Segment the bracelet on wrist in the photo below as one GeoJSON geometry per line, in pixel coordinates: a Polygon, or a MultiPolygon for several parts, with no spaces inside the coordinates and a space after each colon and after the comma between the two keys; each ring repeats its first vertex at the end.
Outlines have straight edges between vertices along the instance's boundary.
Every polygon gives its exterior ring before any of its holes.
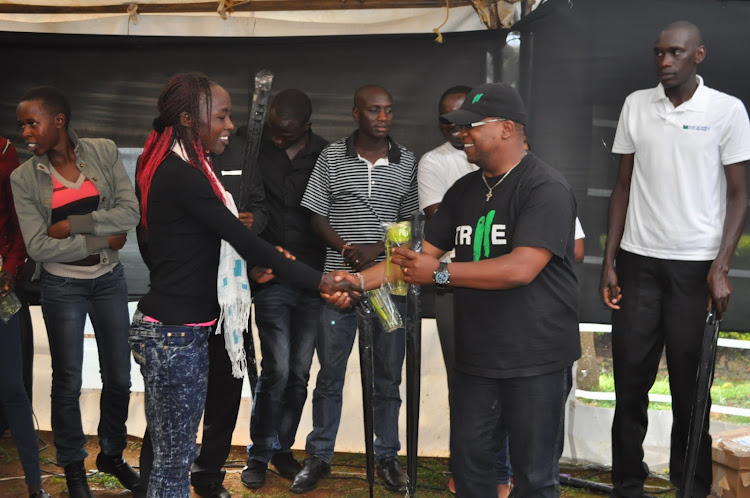
{"type": "Polygon", "coordinates": [[[365,280],[363,276],[360,272],[357,272],[356,274],[359,279],[360,285],[360,286],[364,291],[365,287],[365,280]]]}

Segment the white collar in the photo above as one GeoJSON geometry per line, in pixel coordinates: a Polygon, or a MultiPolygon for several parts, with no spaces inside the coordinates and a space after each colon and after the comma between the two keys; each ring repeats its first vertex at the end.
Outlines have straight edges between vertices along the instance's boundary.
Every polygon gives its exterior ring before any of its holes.
{"type": "Polygon", "coordinates": [[[179,157],[184,161],[188,163],[190,163],[190,161],[182,145],[181,141],[177,140],[175,140],[171,150],[179,157]]]}
{"type": "MultiPolygon", "coordinates": [[[[684,110],[703,110],[706,108],[707,102],[703,97],[705,91],[705,87],[703,79],[700,75],[696,75],[697,87],[691,98],[682,103],[678,108],[682,108],[684,110]]],[[[652,98],[652,102],[656,102],[664,100],[669,101],[663,86],[660,82],[655,89],[655,92],[652,98]]]]}

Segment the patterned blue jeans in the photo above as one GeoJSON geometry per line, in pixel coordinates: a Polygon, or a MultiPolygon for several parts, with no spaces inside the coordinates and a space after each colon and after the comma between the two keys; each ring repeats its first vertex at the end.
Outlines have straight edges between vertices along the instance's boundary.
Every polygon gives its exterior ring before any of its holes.
{"type": "Polygon", "coordinates": [[[142,312],[136,311],[130,330],[130,345],[136,362],[140,365],[145,387],[145,404],[146,418],[154,449],[154,462],[148,485],[148,498],[187,498],[191,495],[189,477],[190,467],[196,456],[196,440],[199,423],[205,403],[208,372],[208,335],[214,327],[173,325],[145,321],[142,312]]]}

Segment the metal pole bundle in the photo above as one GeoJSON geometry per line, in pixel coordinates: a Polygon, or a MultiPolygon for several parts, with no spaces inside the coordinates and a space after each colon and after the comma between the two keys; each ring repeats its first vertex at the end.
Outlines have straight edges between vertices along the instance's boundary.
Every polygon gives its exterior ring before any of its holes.
{"type": "Polygon", "coordinates": [[[248,114],[246,126],[246,142],[243,157],[242,172],[239,196],[238,209],[241,213],[247,211],[250,201],[248,197],[251,190],[250,185],[253,175],[257,173],[257,164],[262,134],[265,123],[270,93],[274,75],[269,70],[260,70],[255,76],[252,100],[248,94],[249,101],[248,114]]]}
{"type": "MultiPolygon", "coordinates": [[[[254,174],[259,174],[257,164],[261,139],[267,112],[269,96],[274,75],[270,71],[262,70],[256,73],[253,90],[249,89],[248,102],[247,133],[243,157],[242,170],[238,203],[238,212],[247,212],[250,204],[249,194],[251,190],[250,185],[254,174]]],[[[248,331],[244,338],[247,342],[247,366],[248,376],[251,392],[254,398],[258,379],[258,370],[252,331],[248,331]]]]}
{"type": "Polygon", "coordinates": [[[373,340],[373,315],[369,297],[365,292],[357,309],[359,328],[359,348],[363,403],[363,412],[367,479],[369,486],[369,497],[373,498],[374,483],[375,479],[374,472],[375,463],[374,458],[374,363],[373,340]]]}
{"type": "Polygon", "coordinates": [[[690,422],[683,472],[683,496],[688,497],[692,496],[693,487],[698,455],[701,443],[701,437],[707,416],[711,385],[713,381],[715,361],[720,322],[717,318],[717,313],[713,305],[707,315],[701,350],[700,360],[696,377],[695,395],[690,422]]]}
{"type": "MultiPolygon", "coordinates": [[[[409,285],[406,301],[406,411],[407,425],[406,429],[407,469],[408,482],[407,489],[407,496],[416,496],[417,484],[418,439],[419,425],[421,378],[421,285],[409,285]]],[[[424,238],[424,215],[420,212],[413,214],[411,221],[412,239],[412,251],[421,252],[424,238]]]]}

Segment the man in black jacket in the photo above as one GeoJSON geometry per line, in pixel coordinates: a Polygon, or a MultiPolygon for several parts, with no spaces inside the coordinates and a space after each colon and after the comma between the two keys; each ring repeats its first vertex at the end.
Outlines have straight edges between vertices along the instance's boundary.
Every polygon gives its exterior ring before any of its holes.
{"type": "MultiPolygon", "coordinates": [[[[263,354],[262,371],[254,395],[250,433],[253,443],[248,446],[248,462],[240,477],[244,486],[255,489],[264,485],[268,462],[272,463],[283,477],[292,479],[301,468],[291,452],[306,397],[311,364],[316,342],[317,322],[321,307],[319,295],[282,283],[272,281],[254,288],[255,315],[263,354]]],[[[325,256],[325,246],[312,230],[309,211],[299,205],[319,154],[329,142],[311,131],[312,106],[309,97],[299,90],[289,89],[281,92],[274,99],[269,111],[267,132],[262,143],[258,162],[264,183],[268,223],[260,236],[270,243],[288,250],[299,260],[314,268],[322,270],[325,256]]]]}

